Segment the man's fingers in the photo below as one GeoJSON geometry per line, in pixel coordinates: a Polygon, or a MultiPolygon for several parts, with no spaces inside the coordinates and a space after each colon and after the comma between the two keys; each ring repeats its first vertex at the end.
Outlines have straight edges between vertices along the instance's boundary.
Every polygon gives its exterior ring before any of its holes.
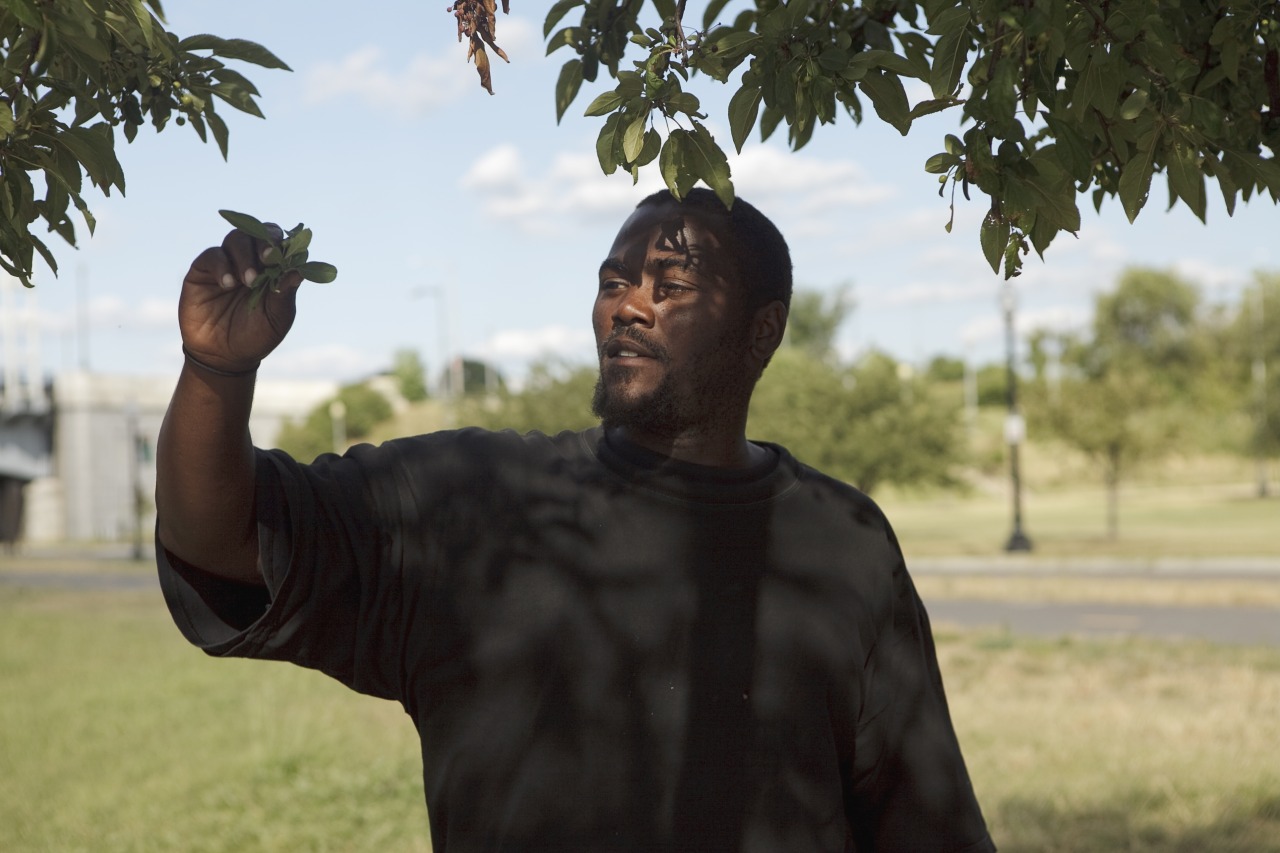
{"type": "Polygon", "coordinates": [[[238,230],[233,230],[227,234],[222,244],[222,249],[228,258],[229,266],[219,281],[220,286],[228,289],[233,288],[239,284],[252,285],[263,268],[261,253],[267,244],[262,241],[258,241],[249,235],[238,230]]]}
{"type": "Polygon", "coordinates": [[[225,250],[221,247],[211,247],[204,250],[192,263],[185,281],[198,285],[227,287],[225,281],[231,281],[233,287],[236,280],[232,272],[232,265],[225,250]]]}

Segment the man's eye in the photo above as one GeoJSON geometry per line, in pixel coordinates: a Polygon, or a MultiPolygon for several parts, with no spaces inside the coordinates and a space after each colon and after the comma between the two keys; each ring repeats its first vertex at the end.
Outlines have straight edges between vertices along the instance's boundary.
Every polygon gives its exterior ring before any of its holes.
{"type": "Polygon", "coordinates": [[[681,283],[667,281],[669,282],[663,282],[661,286],[664,291],[669,292],[681,292],[691,290],[691,288],[681,283]]]}
{"type": "Polygon", "coordinates": [[[608,280],[604,280],[600,282],[600,290],[603,291],[620,289],[626,286],[626,282],[621,280],[613,279],[608,280]]]}

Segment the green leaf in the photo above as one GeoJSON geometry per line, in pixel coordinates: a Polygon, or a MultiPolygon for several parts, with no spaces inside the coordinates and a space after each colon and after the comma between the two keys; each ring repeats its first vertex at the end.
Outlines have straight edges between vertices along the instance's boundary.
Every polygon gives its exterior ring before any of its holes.
{"type": "Polygon", "coordinates": [[[1061,164],[1075,181],[1086,181],[1093,172],[1092,155],[1085,141],[1073,123],[1050,114],[1046,118],[1046,123],[1056,142],[1055,151],[1061,164]]]}
{"type": "Polygon", "coordinates": [[[671,193],[678,199],[682,199],[688,190],[689,186],[682,186],[681,179],[684,172],[682,147],[686,131],[678,129],[670,134],[663,144],[659,158],[659,169],[664,182],[671,193]]]}
{"type": "Polygon", "coordinates": [[[284,243],[284,254],[286,258],[292,258],[296,256],[303,255],[307,253],[312,237],[312,233],[310,229],[302,228],[295,234],[286,239],[284,243]]]}
{"type": "Polygon", "coordinates": [[[1155,150],[1159,142],[1159,133],[1153,128],[1139,142],[1136,153],[1123,165],[1117,191],[1129,222],[1133,222],[1148,199],[1154,166],[1155,150]]]}
{"type": "Polygon", "coordinates": [[[727,62],[746,56],[760,39],[758,34],[748,31],[729,31],[724,36],[714,40],[713,45],[716,55],[727,62]]]}
{"type": "Polygon", "coordinates": [[[654,129],[651,128],[645,132],[643,144],[640,153],[634,162],[634,167],[641,167],[651,163],[654,159],[658,157],[662,144],[662,140],[660,134],[654,129]]]}
{"type": "Polygon", "coordinates": [[[620,91],[616,89],[602,93],[592,101],[584,112],[584,116],[599,116],[611,113],[624,104],[625,100],[620,91]]]}
{"type": "Polygon", "coordinates": [[[1149,92],[1139,89],[1133,92],[1124,100],[1119,109],[1119,115],[1121,119],[1128,120],[1132,120],[1138,117],[1147,106],[1149,99],[1149,92]]]}
{"type": "Polygon", "coordinates": [[[330,283],[337,278],[337,270],[335,266],[322,262],[309,261],[299,268],[299,272],[305,280],[317,283],[330,283]]]}
{"type": "Polygon", "coordinates": [[[543,30],[543,37],[546,38],[567,13],[575,7],[583,4],[583,0],[558,0],[558,2],[554,3],[548,11],[544,19],[543,30]]]}
{"type": "Polygon", "coordinates": [[[962,163],[961,158],[953,154],[944,152],[932,156],[926,161],[925,168],[926,172],[932,174],[944,174],[962,163]]]}
{"type": "Polygon", "coordinates": [[[711,0],[708,3],[703,15],[702,28],[709,31],[720,13],[730,0],[711,0]]]}
{"type": "Polygon", "coordinates": [[[935,47],[935,58],[931,70],[929,82],[933,94],[936,99],[949,98],[953,96],[959,87],[960,78],[967,61],[969,38],[964,28],[941,35],[935,47]]]}
{"type": "Polygon", "coordinates": [[[5,101],[0,101],[0,137],[6,137],[14,131],[15,127],[14,117],[9,103],[5,101]]]}
{"type": "Polygon", "coordinates": [[[636,161],[643,147],[644,137],[648,122],[648,115],[642,114],[637,116],[625,130],[622,140],[623,155],[627,163],[636,161]]]}
{"type": "Polygon", "coordinates": [[[1206,196],[1203,173],[1200,169],[1195,150],[1188,144],[1175,144],[1167,168],[1171,208],[1177,199],[1181,198],[1203,223],[1206,217],[1206,196]]]}
{"type": "Polygon", "coordinates": [[[226,125],[222,118],[215,113],[211,107],[205,111],[204,116],[213,135],[220,152],[225,161],[228,154],[228,130],[226,125]]]}
{"type": "Polygon", "coordinates": [[[220,82],[229,83],[243,90],[249,94],[256,96],[260,94],[255,84],[243,75],[231,68],[223,67],[212,70],[210,74],[211,77],[220,82]]]}
{"type": "Polygon", "coordinates": [[[179,42],[179,48],[186,51],[211,50],[220,57],[245,61],[265,68],[292,71],[290,67],[269,50],[261,45],[244,39],[223,39],[214,35],[203,34],[190,37],[179,42]]]}
{"type": "Polygon", "coordinates": [[[1233,216],[1238,192],[1238,188],[1228,169],[1211,153],[1205,152],[1205,165],[1208,173],[1217,180],[1228,216],[1233,216]]]}
{"type": "Polygon", "coordinates": [[[689,138],[692,144],[686,156],[690,170],[706,183],[715,193],[724,205],[731,208],[734,200],[734,191],[727,159],[709,131],[696,120],[693,124],[694,129],[689,138]]]}
{"type": "Polygon", "coordinates": [[[1038,219],[1045,219],[1059,229],[1074,233],[1080,230],[1080,214],[1075,201],[1075,185],[1058,163],[1051,144],[1037,150],[1029,160],[1035,171],[1024,179],[1026,184],[1038,197],[1039,203],[1038,219]]]}
{"type": "Polygon", "coordinates": [[[561,47],[568,46],[575,44],[579,37],[579,28],[575,27],[565,27],[558,31],[547,39],[545,55],[548,55],[561,47]]]}
{"type": "Polygon", "coordinates": [[[583,67],[580,59],[571,59],[562,66],[555,89],[556,121],[560,122],[568,108],[576,97],[583,82],[583,67]]]}
{"type": "Polygon", "coordinates": [[[617,149],[618,145],[617,130],[621,120],[621,113],[613,113],[607,118],[598,135],[596,146],[597,157],[603,173],[610,176],[616,169],[618,165],[617,149]]]}
{"type": "Polygon", "coordinates": [[[909,117],[913,120],[917,118],[939,112],[948,108],[961,104],[963,102],[954,98],[945,98],[941,99],[929,99],[919,102],[910,110],[909,117]]]}
{"type": "Polygon", "coordinates": [[[10,12],[22,23],[35,30],[40,30],[44,24],[39,8],[29,0],[12,0],[6,4],[6,11],[10,12]]]}
{"type": "Polygon", "coordinates": [[[911,126],[910,110],[903,84],[898,76],[877,70],[868,73],[858,84],[868,94],[879,117],[891,125],[903,135],[907,134],[911,126]]]}
{"type": "Polygon", "coordinates": [[[106,192],[113,185],[124,191],[123,173],[114,152],[113,138],[110,125],[100,123],[89,128],[71,127],[55,135],[41,130],[39,135],[49,140],[52,146],[62,146],[69,150],[83,166],[93,183],[106,192]]]}
{"type": "Polygon", "coordinates": [[[218,212],[220,216],[234,227],[256,238],[266,241],[271,241],[272,237],[266,226],[253,216],[221,208],[218,212]]]}
{"type": "Polygon", "coordinates": [[[994,212],[988,212],[982,223],[980,233],[980,240],[983,253],[993,272],[999,273],[1000,264],[1009,242],[1010,228],[1008,220],[994,212]]]}
{"type": "Polygon", "coordinates": [[[755,125],[758,115],[763,93],[761,87],[744,85],[733,95],[728,106],[728,115],[732,140],[736,150],[740,153],[748,136],[755,125]]]}

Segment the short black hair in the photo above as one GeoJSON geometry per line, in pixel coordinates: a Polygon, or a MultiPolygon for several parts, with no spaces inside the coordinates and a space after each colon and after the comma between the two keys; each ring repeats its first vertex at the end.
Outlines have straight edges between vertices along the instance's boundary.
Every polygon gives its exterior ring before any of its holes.
{"type": "Polygon", "coordinates": [[[724,224],[726,233],[733,245],[735,267],[747,289],[747,308],[752,312],[776,300],[789,310],[792,292],[792,264],[788,245],[778,228],[756,208],[741,198],[735,199],[732,208],[727,208],[712,190],[696,186],[688,192],[683,200],[677,199],[667,188],[654,193],[639,201],[637,208],[666,203],[682,204],[713,215],[724,224]]]}

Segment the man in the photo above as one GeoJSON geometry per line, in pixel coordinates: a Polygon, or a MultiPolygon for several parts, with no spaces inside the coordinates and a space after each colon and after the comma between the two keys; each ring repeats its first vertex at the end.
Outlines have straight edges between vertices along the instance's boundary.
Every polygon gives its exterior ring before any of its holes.
{"type": "Polygon", "coordinates": [[[465,430],[402,439],[301,465],[279,452],[254,451],[247,429],[255,368],[285,336],[294,318],[295,279],[250,312],[245,304],[263,246],[237,232],[196,259],[183,285],[179,320],[188,357],[162,431],[158,455],[159,565],[167,602],[185,636],[212,654],[282,659],[326,672],[354,689],[401,702],[419,730],[434,850],[445,851],[993,851],[950,722],[927,619],[886,520],[869,498],[797,462],[782,448],[745,439],[751,389],[783,337],[792,267],[785,243],[773,224],[740,199],[729,212],[707,191],[696,191],[682,204],[663,192],[644,200],[623,226],[601,267],[592,318],[601,364],[594,404],[602,427],[553,437],[465,430]]]}

